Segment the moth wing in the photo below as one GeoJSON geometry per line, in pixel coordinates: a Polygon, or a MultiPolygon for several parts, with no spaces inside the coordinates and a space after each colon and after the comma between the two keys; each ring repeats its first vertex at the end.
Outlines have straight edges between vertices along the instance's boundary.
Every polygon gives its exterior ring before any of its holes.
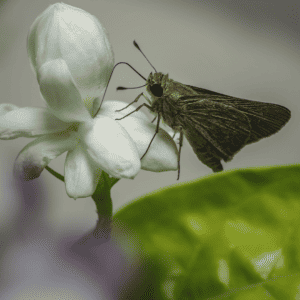
{"type": "Polygon", "coordinates": [[[251,127],[251,134],[247,144],[250,144],[256,142],[263,138],[268,137],[277,132],[288,122],[291,116],[290,110],[280,105],[255,101],[240,99],[238,98],[234,98],[229,100],[214,100],[224,104],[228,103],[246,115],[250,121],[251,127]]]}
{"type": "Polygon", "coordinates": [[[227,95],[215,92],[210,90],[197,87],[192,86],[190,85],[186,85],[190,88],[196,92],[200,95],[203,96],[203,99],[210,99],[210,97],[221,96],[227,98],[232,98],[232,97],[227,95]]]}
{"type": "Polygon", "coordinates": [[[251,134],[251,126],[248,117],[242,112],[231,106],[208,100],[201,100],[193,98],[184,103],[185,108],[186,122],[184,128],[185,135],[192,147],[199,160],[211,168],[215,172],[223,170],[220,160],[229,161],[240,149],[246,145],[251,134]]]}
{"type": "Polygon", "coordinates": [[[223,167],[221,163],[221,157],[216,150],[216,149],[212,143],[211,143],[200,134],[197,130],[193,129],[189,129],[184,131],[186,137],[192,147],[194,152],[202,163],[206,165],[210,168],[215,172],[222,171],[223,167]]]}
{"type": "MultiPolygon", "coordinates": [[[[267,137],[277,132],[287,123],[291,116],[290,110],[283,106],[277,104],[267,103],[262,102],[243,99],[233,97],[197,87],[188,86],[197,92],[200,99],[205,99],[231,106],[235,108],[247,116],[249,120],[251,127],[251,133],[249,138],[247,142],[249,144],[256,142],[263,138],[267,137]]],[[[186,100],[189,98],[195,98],[189,95],[186,100]]]]}

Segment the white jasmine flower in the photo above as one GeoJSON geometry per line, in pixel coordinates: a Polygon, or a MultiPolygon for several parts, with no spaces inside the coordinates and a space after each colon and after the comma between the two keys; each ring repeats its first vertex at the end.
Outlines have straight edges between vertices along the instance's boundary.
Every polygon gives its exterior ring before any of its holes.
{"type": "Polygon", "coordinates": [[[103,94],[113,67],[114,60],[112,50],[104,28],[95,17],[80,9],[62,3],[52,5],[39,16],[32,25],[28,40],[28,53],[39,84],[41,93],[48,107],[43,108],[20,108],[11,104],[0,104],[0,139],[13,139],[19,137],[36,137],[36,139],[23,148],[16,159],[14,169],[19,176],[26,180],[37,178],[50,161],[63,153],[68,151],[65,163],[65,178],[66,190],[69,196],[75,198],[91,196],[95,190],[101,174],[102,169],[114,178],[135,178],[140,168],[156,172],[177,169],[177,148],[171,137],[165,131],[160,130],[145,157],[140,162],[140,158],[144,154],[155,131],[155,125],[150,123],[145,114],[139,111],[119,121],[114,120],[127,114],[135,108],[131,107],[121,112],[114,112],[128,104],[118,101],[105,101],[98,114],[94,116],[99,107],[100,99],[103,94]]]}
{"type": "Polygon", "coordinates": [[[59,59],[63,59],[66,64],[80,94],[87,108],[92,115],[96,112],[99,107],[99,102],[102,98],[104,91],[109,79],[114,62],[113,52],[105,29],[100,23],[96,17],[81,9],[62,3],[57,3],[48,7],[41,15],[37,17],[30,29],[27,44],[29,58],[33,69],[39,79],[40,74],[42,70],[40,68],[49,62],[59,59]]]}

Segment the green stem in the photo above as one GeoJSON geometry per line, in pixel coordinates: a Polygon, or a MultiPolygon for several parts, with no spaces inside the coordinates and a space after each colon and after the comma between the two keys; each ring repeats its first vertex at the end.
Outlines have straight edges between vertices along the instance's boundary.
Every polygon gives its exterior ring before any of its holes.
{"type": "Polygon", "coordinates": [[[113,185],[119,181],[119,179],[113,178],[109,178],[108,173],[107,175],[103,170],[98,184],[95,192],[92,196],[96,206],[98,217],[98,221],[96,226],[94,230],[89,234],[85,237],[79,241],[79,244],[84,244],[92,238],[96,240],[101,243],[104,242],[109,241],[111,235],[112,225],[112,215],[113,209],[111,195],[111,189],[113,185]]]}
{"type": "MultiPolygon", "coordinates": [[[[90,233],[81,239],[80,238],[79,244],[84,244],[92,238],[102,242],[107,242],[110,238],[112,227],[112,213],[113,209],[111,195],[111,188],[120,180],[115,178],[110,178],[103,170],[100,179],[96,189],[92,197],[95,203],[97,211],[98,216],[98,220],[95,229],[90,233]]],[[[63,176],[47,166],[46,169],[54,176],[60,180],[64,182],[64,176],[63,176]]]]}
{"type": "Polygon", "coordinates": [[[48,166],[47,166],[44,168],[54,176],[60,180],[64,182],[64,176],[63,176],[55,171],[51,168],[48,166]]]}

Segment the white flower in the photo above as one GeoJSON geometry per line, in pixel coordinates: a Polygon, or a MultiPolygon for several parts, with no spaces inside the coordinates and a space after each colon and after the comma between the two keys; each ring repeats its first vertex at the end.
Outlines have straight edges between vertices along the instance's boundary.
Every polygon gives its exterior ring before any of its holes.
{"type": "Polygon", "coordinates": [[[93,119],[94,113],[98,110],[99,104],[113,67],[113,53],[104,29],[95,17],[82,10],[63,4],[54,4],[39,16],[32,26],[28,39],[28,53],[39,83],[41,93],[47,104],[46,108],[20,108],[11,104],[0,104],[0,139],[13,139],[19,137],[38,137],[23,148],[16,159],[14,169],[17,174],[27,181],[38,177],[51,160],[68,151],[65,163],[65,178],[66,190],[69,196],[74,198],[87,197],[93,194],[103,170],[113,177],[120,178],[135,178],[140,168],[156,172],[177,169],[177,148],[171,137],[165,131],[160,130],[145,157],[140,162],[140,157],[144,154],[155,131],[155,125],[150,123],[145,114],[139,111],[119,121],[115,120],[129,113],[134,107],[129,108],[121,112],[114,112],[127,104],[119,101],[105,101],[97,115],[93,119]]]}
{"type": "Polygon", "coordinates": [[[99,107],[99,102],[102,98],[104,91],[109,79],[114,62],[112,48],[108,39],[105,28],[99,22],[96,17],[78,8],[62,3],[57,3],[50,6],[35,20],[30,29],[27,44],[29,58],[33,69],[40,81],[41,72],[46,68],[45,64],[60,58],[64,60],[81,96],[86,106],[93,116],[99,107]]]}

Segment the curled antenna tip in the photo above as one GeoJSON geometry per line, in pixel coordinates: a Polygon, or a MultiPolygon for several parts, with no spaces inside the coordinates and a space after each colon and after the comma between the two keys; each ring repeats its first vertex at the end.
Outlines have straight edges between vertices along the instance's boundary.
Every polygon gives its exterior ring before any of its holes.
{"type": "Polygon", "coordinates": [[[133,43],[136,48],[140,50],[140,48],[138,44],[137,44],[135,40],[134,39],[133,43]]]}

